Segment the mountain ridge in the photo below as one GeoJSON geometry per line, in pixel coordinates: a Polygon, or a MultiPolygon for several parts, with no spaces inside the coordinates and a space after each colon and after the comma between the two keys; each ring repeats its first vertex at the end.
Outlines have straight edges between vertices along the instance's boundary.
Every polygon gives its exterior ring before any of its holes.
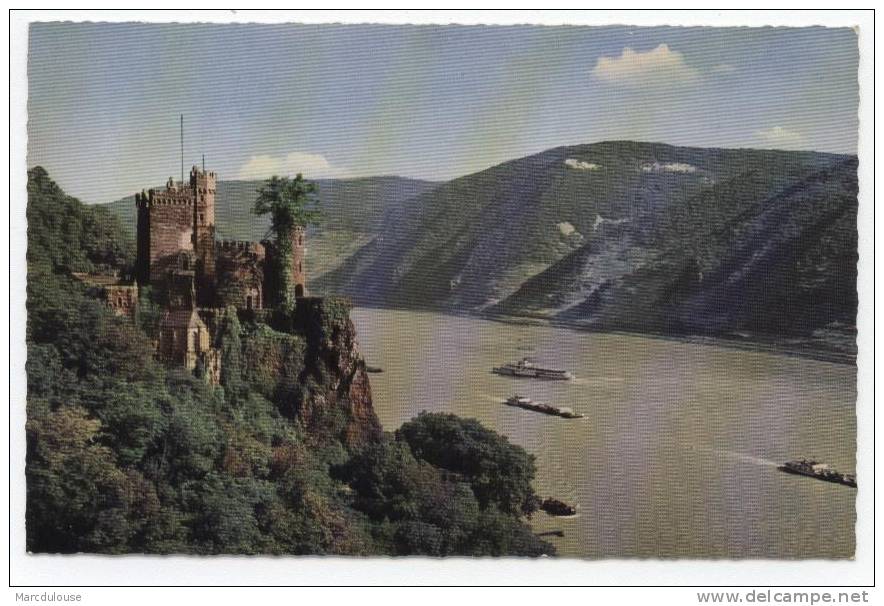
{"type": "Polygon", "coordinates": [[[359,303],[382,306],[421,307],[497,315],[540,317],[594,329],[714,336],[748,331],[758,337],[809,338],[817,331],[847,326],[838,343],[820,343],[820,347],[853,350],[852,331],[855,323],[856,193],[856,156],[772,150],[681,148],[667,145],[614,142],[555,148],[445,183],[415,199],[404,211],[421,215],[398,218],[396,232],[377,238],[320,280],[321,290],[347,293],[359,303]],[[782,231],[788,241],[780,251],[809,281],[794,283],[782,262],[773,273],[752,273],[754,291],[732,285],[718,306],[737,310],[712,323],[713,301],[700,306],[709,322],[674,322],[631,300],[637,291],[678,317],[690,316],[687,297],[698,310],[697,288],[711,288],[709,280],[733,247],[741,247],[745,256],[766,250],[782,231]],[[825,313],[816,313],[808,301],[811,292],[824,296],[825,313]],[[770,322],[762,322],[757,309],[775,310],[770,322]],[[579,270],[564,271],[580,255],[585,262],[579,270]],[[545,304],[556,298],[569,301],[565,309],[545,304]],[[819,247],[809,240],[814,228],[823,239],[819,247]]]}

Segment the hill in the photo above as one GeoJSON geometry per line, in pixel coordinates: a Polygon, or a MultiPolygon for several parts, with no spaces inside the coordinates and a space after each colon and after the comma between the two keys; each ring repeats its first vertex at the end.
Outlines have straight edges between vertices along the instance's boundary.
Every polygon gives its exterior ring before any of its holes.
{"type": "Polygon", "coordinates": [[[613,141],[552,149],[444,183],[413,198],[408,205],[389,205],[381,218],[382,230],[337,268],[313,283],[315,290],[350,294],[360,304],[436,308],[463,312],[536,317],[600,329],[683,335],[737,336],[754,341],[796,342],[850,355],[855,349],[857,161],[853,156],[770,150],[689,148],[650,143],[613,141]]]}

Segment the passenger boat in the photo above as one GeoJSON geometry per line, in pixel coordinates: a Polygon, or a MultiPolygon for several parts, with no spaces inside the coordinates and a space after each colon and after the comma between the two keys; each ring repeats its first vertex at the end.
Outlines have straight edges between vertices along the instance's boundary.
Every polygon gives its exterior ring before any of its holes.
{"type": "Polygon", "coordinates": [[[496,374],[521,378],[533,378],[547,380],[570,380],[574,378],[572,374],[565,370],[545,368],[536,365],[528,358],[523,358],[517,362],[504,364],[503,366],[495,367],[491,370],[496,374]]]}

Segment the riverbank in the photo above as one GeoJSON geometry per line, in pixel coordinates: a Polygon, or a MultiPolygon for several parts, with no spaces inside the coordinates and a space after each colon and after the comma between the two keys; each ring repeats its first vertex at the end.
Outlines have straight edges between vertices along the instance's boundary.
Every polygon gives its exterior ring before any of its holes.
{"type": "Polygon", "coordinates": [[[777,355],[796,356],[814,360],[856,366],[855,333],[852,350],[842,345],[843,339],[836,340],[819,337],[804,337],[796,336],[779,338],[768,335],[741,333],[714,336],[608,330],[601,330],[576,323],[564,322],[532,317],[514,316],[484,315],[478,317],[491,321],[524,326],[547,326],[574,330],[582,332],[640,337],[684,343],[690,343],[715,346],[751,352],[769,353],[777,355]]]}
{"type": "Polygon", "coordinates": [[[573,330],[578,332],[641,337],[683,343],[703,344],[744,351],[797,357],[826,362],[856,366],[856,329],[846,327],[841,330],[816,331],[816,335],[798,335],[780,336],[746,333],[735,333],[715,335],[699,335],[600,329],[582,323],[557,320],[533,315],[511,315],[463,312],[442,307],[357,305],[361,308],[383,310],[433,313],[454,317],[474,318],[511,325],[524,326],[543,326],[573,330]]]}

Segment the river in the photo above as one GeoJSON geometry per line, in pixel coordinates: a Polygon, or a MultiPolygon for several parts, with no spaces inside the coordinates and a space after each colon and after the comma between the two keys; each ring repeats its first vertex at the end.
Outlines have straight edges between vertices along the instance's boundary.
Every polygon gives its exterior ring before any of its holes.
{"type": "Polygon", "coordinates": [[[393,430],[423,410],[448,412],[477,419],[537,456],[536,492],[578,505],[578,516],[557,519],[538,511],[530,520],[536,532],[563,530],[564,537],[547,537],[561,555],[582,557],[825,558],[853,557],[856,489],[779,472],[776,465],[791,458],[814,457],[849,473],[855,469],[856,419],[856,367],[792,356],[628,335],[592,333],[539,325],[518,325],[435,313],[358,308],[352,313],[366,362],[385,371],[371,376],[374,406],[385,429],[393,430]],[[491,366],[527,356],[545,365],[572,370],[576,380],[546,382],[492,375],[491,366]],[[501,402],[515,392],[543,402],[572,407],[586,417],[570,421],[506,406],[501,402]]]}

